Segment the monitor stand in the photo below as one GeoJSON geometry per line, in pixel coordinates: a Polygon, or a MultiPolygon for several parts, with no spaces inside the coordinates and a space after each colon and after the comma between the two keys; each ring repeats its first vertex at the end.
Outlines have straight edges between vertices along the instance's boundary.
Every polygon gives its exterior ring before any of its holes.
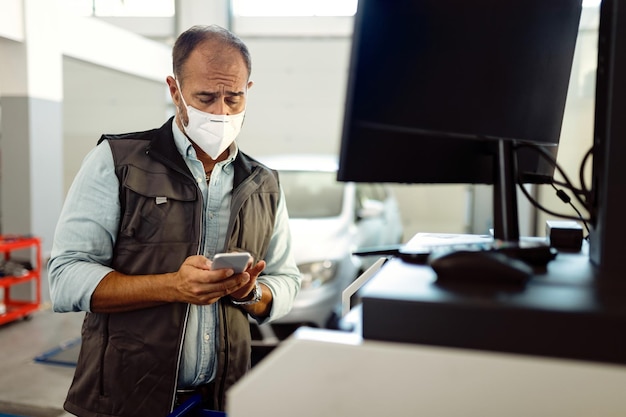
{"type": "Polygon", "coordinates": [[[520,239],[517,199],[517,167],[514,141],[499,139],[497,145],[497,154],[494,159],[493,208],[493,220],[494,228],[493,237],[495,242],[503,247],[500,251],[513,258],[520,259],[534,266],[544,266],[555,257],[556,253],[547,242],[534,239],[520,239]]]}
{"type": "Polygon", "coordinates": [[[442,252],[496,250],[512,258],[521,260],[534,267],[543,268],[556,257],[556,250],[546,243],[545,239],[534,237],[520,238],[517,204],[517,169],[515,149],[515,144],[512,140],[498,139],[497,144],[497,154],[494,158],[493,177],[493,220],[494,226],[493,241],[485,242],[482,238],[476,241],[470,235],[457,235],[456,239],[452,238],[446,243],[439,242],[415,247],[410,244],[404,245],[395,245],[391,247],[384,247],[366,248],[353,254],[359,256],[396,256],[409,263],[426,264],[433,253],[433,247],[438,248],[440,255],[442,252]]]}
{"type": "Polygon", "coordinates": [[[519,241],[519,223],[516,191],[517,173],[516,159],[513,141],[501,139],[499,139],[497,145],[497,154],[494,160],[493,209],[494,239],[509,242],[515,242],[519,241]]]}

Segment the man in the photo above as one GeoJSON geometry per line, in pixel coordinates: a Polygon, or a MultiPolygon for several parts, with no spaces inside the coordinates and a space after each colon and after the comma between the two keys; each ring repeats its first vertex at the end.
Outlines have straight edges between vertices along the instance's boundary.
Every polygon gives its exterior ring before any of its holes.
{"type": "Polygon", "coordinates": [[[287,212],[276,174],[239,150],[234,140],[242,125],[250,82],[251,63],[248,49],[239,38],[219,26],[193,27],[179,36],[173,48],[173,75],[166,79],[177,114],[160,128],[142,132],[103,136],[84,161],[70,189],[58,223],[48,270],[54,312],[87,311],[82,330],[82,345],[74,377],[64,406],[67,411],[80,416],[166,416],[187,394],[202,393],[208,409],[225,410],[225,392],[250,368],[250,339],[248,315],[263,323],[287,314],[300,287],[300,275],[291,254],[287,212]],[[254,260],[244,273],[235,274],[232,269],[211,270],[211,259],[217,252],[249,252],[254,260]]]}

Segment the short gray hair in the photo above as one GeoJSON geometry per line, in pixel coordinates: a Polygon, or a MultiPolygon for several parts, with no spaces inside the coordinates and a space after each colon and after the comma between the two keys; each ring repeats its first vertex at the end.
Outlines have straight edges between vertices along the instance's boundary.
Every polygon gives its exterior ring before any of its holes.
{"type": "Polygon", "coordinates": [[[251,71],[251,57],[248,49],[244,42],[236,35],[228,30],[216,25],[195,25],[184,32],[178,37],[174,45],[172,52],[173,72],[175,77],[179,79],[184,65],[192,51],[202,42],[208,40],[217,40],[239,51],[240,52],[248,70],[248,77],[250,77],[251,71]]]}

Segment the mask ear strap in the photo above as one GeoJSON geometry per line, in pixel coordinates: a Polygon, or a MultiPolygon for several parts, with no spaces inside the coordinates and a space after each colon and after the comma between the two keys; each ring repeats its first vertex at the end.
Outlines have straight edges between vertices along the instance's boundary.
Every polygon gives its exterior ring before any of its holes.
{"type": "MultiPolygon", "coordinates": [[[[177,104],[176,109],[177,113],[181,123],[183,132],[186,130],[185,121],[184,123],[182,112],[179,106],[177,104]]],[[[188,107],[185,101],[182,93],[182,89],[179,82],[177,78],[175,78],[175,80],[179,93],[182,102],[185,108],[189,108],[188,107]]],[[[189,120],[188,118],[187,124],[189,124],[189,120]]]]}
{"type": "Polygon", "coordinates": [[[185,107],[187,107],[187,105],[185,101],[183,96],[182,89],[177,78],[175,78],[175,80],[182,102],[185,107]]]}

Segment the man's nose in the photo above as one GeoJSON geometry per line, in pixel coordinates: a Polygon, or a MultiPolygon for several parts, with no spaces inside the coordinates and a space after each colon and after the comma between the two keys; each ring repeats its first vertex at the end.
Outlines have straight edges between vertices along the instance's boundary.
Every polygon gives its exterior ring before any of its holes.
{"type": "Polygon", "coordinates": [[[213,107],[211,112],[214,114],[220,115],[224,115],[228,114],[228,108],[226,104],[223,100],[217,100],[212,107],[213,107]]]}

